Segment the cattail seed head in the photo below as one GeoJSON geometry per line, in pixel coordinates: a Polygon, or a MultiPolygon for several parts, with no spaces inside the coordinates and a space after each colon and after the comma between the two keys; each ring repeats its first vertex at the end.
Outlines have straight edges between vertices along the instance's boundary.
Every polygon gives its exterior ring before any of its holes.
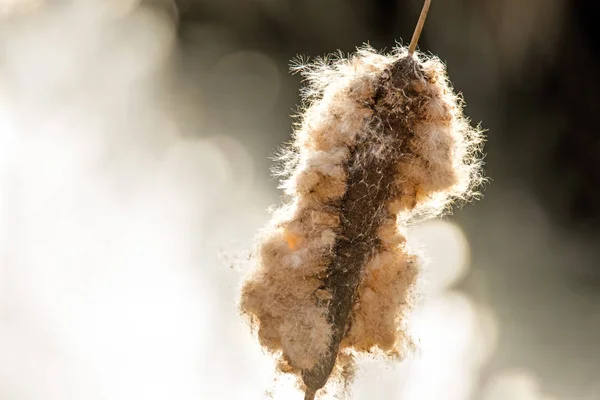
{"type": "Polygon", "coordinates": [[[296,67],[306,79],[303,108],[292,145],[286,157],[288,169],[281,186],[290,200],[276,211],[271,222],[259,235],[257,243],[257,265],[242,287],[241,308],[257,326],[260,343],[282,357],[282,370],[300,375],[309,391],[314,392],[325,384],[334,367],[343,363],[337,355],[377,350],[389,355],[398,355],[408,342],[403,323],[411,305],[418,269],[418,260],[407,248],[398,223],[440,215],[454,200],[468,200],[481,179],[479,153],[482,133],[471,127],[462,114],[462,101],[451,89],[444,66],[438,58],[412,54],[402,47],[387,55],[379,54],[365,46],[352,56],[296,67]]]}

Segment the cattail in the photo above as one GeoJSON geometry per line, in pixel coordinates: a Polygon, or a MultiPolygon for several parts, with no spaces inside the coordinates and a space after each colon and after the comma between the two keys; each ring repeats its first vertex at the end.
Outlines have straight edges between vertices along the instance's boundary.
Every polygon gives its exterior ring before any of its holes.
{"type": "Polygon", "coordinates": [[[391,356],[400,354],[409,341],[404,329],[405,317],[410,308],[418,271],[418,258],[409,252],[400,227],[409,221],[439,215],[454,201],[468,199],[480,180],[479,152],[481,135],[463,116],[461,99],[454,94],[447,79],[444,66],[439,59],[414,53],[414,48],[428,5],[427,1],[410,48],[398,47],[390,55],[379,54],[369,47],[362,47],[354,55],[297,67],[305,77],[304,106],[291,148],[286,155],[287,174],[282,184],[288,199],[274,214],[270,223],[259,235],[256,254],[257,266],[243,285],[240,306],[257,327],[260,343],[271,352],[280,354],[280,369],[302,378],[308,400],[327,382],[333,370],[344,371],[352,353],[377,351],[391,356]]]}

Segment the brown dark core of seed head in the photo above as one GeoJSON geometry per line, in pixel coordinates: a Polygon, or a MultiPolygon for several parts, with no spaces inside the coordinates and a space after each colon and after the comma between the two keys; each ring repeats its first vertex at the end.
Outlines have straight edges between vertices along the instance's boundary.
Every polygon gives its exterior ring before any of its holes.
{"type": "Polygon", "coordinates": [[[332,339],[328,354],[321,359],[312,369],[302,371],[302,377],[308,391],[314,392],[325,385],[335,364],[341,343],[349,328],[351,310],[357,299],[357,290],[360,283],[362,270],[381,245],[377,236],[377,231],[387,213],[385,205],[391,196],[395,195],[393,185],[398,160],[407,149],[407,143],[412,135],[412,127],[418,114],[419,103],[416,98],[417,94],[411,87],[411,82],[419,77],[419,65],[413,57],[408,56],[400,59],[394,63],[381,74],[375,93],[369,104],[375,111],[369,129],[376,134],[362,135],[352,150],[351,156],[347,166],[347,190],[339,206],[341,224],[322,290],[330,291],[331,295],[328,305],[328,320],[332,327],[332,339]],[[385,144],[385,154],[378,156],[374,155],[385,144]]]}

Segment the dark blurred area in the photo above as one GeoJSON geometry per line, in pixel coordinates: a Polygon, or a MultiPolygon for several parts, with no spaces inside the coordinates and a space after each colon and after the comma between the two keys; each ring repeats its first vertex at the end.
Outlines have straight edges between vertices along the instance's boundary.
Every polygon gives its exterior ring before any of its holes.
{"type": "MultiPolygon", "coordinates": [[[[517,0],[451,1],[434,4],[420,44],[421,50],[437,55],[446,61],[456,88],[464,94],[469,106],[469,114],[474,122],[482,121],[484,128],[490,130],[487,152],[494,156],[487,162],[487,172],[495,180],[505,173],[530,188],[554,222],[578,234],[594,234],[600,226],[600,158],[600,137],[595,130],[592,117],[599,107],[597,74],[600,45],[594,30],[595,19],[600,17],[600,5],[595,1],[532,0],[525,3],[517,0]],[[511,169],[496,164],[510,147],[510,156],[501,163],[511,169]]],[[[260,0],[244,2],[232,0],[218,1],[181,0],[176,2],[179,10],[179,36],[183,47],[193,51],[195,30],[199,24],[217,25],[238,46],[267,53],[278,60],[281,67],[298,55],[319,56],[339,49],[348,53],[365,41],[378,49],[388,49],[410,37],[421,6],[420,1],[308,1],[260,0]]],[[[282,106],[292,109],[296,101],[292,98],[282,106]]]]}
{"type": "MultiPolygon", "coordinates": [[[[472,247],[472,270],[460,285],[478,300],[492,305],[501,325],[498,348],[481,377],[480,386],[494,371],[507,367],[532,368],[540,377],[543,393],[563,399],[600,399],[600,157],[600,136],[596,119],[600,110],[600,45],[596,24],[600,17],[600,2],[589,0],[434,0],[420,43],[421,50],[435,54],[445,61],[456,90],[462,92],[467,103],[466,114],[487,129],[486,173],[491,179],[483,191],[485,200],[456,212],[455,218],[464,226],[472,247]]],[[[421,1],[308,0],[204,1],[178,0],[179,15],[179,35],[184,54],[192,54],[198,45],[197,26],[214,26],[235,46],[268,54],[282,70],[297,54],[316,56],[340,49],[347,52],[366,41],[379,50],[393,47],[396,41],[409,40],[421,6],[421,1]]],[[[261,142],[266,154],[288,138],[291,131],[288,115],[298,101],[299,78],[290,77],[270,118],[277,134],[241,139],[261,142]]],[[[267,163],[260,172],[267,179],[267,163]]],[[[183,65],[192,74],[195,66],[183,65]]]]}

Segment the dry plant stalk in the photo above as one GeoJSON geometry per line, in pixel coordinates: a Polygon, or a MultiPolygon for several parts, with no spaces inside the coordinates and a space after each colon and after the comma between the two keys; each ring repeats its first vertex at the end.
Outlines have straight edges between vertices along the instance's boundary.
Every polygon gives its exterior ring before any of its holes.
{"type": "Polygon", "coordinates": [[[471,127],[462,113],[463,104],[451,89],[443,64],[437,58],[416,54],[412,43],[409,48],[399,47],[390,54],[380,54],[365,46],[353,55],[296,67],[307,80],[304,107],[291,149],[285,154],[286,174],[282,186],[290,199],[275,212],[270,223],[259,235],[257,249],[257,267],[242,286],[241,308],[257,327],[260,343],[270,351],[281,355],[279,368],[302,379],[307,399],[312,399],[333,374],[343,378],[350,369],[352,353],[377,351],[389,356],[399,356],[410,342],[404,330],[404,323],[413,299],[413,288],[418,272],[418,260],[408,250],[400,227],[408,221],[435,216],[447,210],[452,201],[470,199],[481,179],[479,155],[481,132],[471,127]]]}

